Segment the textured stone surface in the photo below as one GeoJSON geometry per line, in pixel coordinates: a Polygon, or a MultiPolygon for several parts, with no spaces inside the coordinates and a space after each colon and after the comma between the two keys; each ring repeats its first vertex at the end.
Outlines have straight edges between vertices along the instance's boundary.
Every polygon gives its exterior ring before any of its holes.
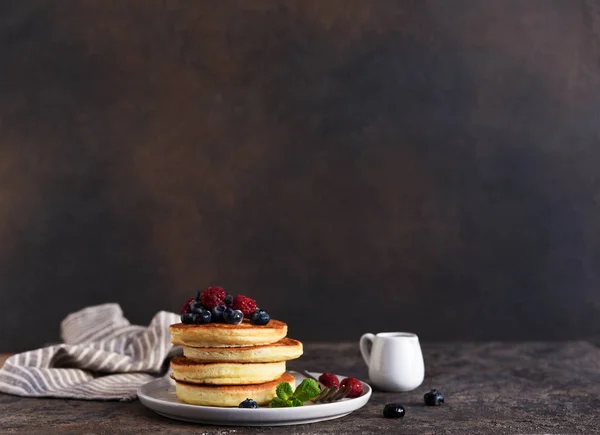
{"type": "Polygon", "coordinates": [[[110,0],[81,1],[23,0],[0,3],[0,351],[26,350],[58,339],[58,324],[65,315],[90,304],[117,301],[134,323],[146,323],[158,309],[175,309],[199,286],[219,284],[268,302],[270,311],[291,323],[295,337],[309,341],[355,340],[363,331],[364,292],[380,302],[381,315],[371,319],[372,330],[415,330],[425,340],[567,340],[600,333],[600,224],[598,127],[600,123],[600,2],[592,0],[250,0],[246,1],[110,0]],[[32,307],[45,306],[44,329],[30,320],[32,307]],[[313,310],[334,305],[352,314],[332,317],[327,310],[313,310]],[[436,308],[437,323],[423,314],[436,308]]]}
{"type": "MultiPolygon", "coordinates": [[[[92,402],[20,398],[0,394],[0,426],[3,434],[45,435],[49,432],[59,434],[234,434],[238,435],[264,433],[283,434],[376,434],[399,433],[410,435],[459,434],[553,434],[596,433],[600,427],[600,414],[597,409],[600,398],[600,349],[589,342],[566,342],[562,343],[468,343],[428,344],[423,347],[427,370],[425,383],[414,392],[400,394],[376,392],[365,407],[342,419],[315,424],[280,428],[234,428],[205,426],[177,422],[158,416],[138,403],[92,402]],[[407,412],[403,420],[388,420],[381,417],[383,405],[392,401],[404,404],[407,412]],[[423,394],[433,387],[445,392],[446,402],[442,407],[425,407],[422,402],[423,394]]],[[[329,371],[366,378],[366,369],[354,343],[308,343],[304,357],[289,366],[317,371],[329,371]]]]}

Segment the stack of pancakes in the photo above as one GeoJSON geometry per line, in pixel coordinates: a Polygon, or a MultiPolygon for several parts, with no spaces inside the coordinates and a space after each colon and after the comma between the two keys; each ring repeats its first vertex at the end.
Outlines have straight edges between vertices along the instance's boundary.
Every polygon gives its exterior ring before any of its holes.
{"type": "Polygon", "coordinates": [[[288,382],[294,387],[294,378],[286,372],[286,361],[300,357],[303,351],[301,342],[286,337],[287,324],[273,319],[266,325],[253,325],[245,318],[241,324],[210,323],[201,325],[180,323],[169,326],[173,343],[183,347],[183,356],[177,357],[171,361],[172,377],[176,382],[176,395],[182,401],[190,404],[210,406],[236,407],[247,398],[251,398],[261,405],[268,404],[275,396],[276,385],[281,382],[288,382]]]}

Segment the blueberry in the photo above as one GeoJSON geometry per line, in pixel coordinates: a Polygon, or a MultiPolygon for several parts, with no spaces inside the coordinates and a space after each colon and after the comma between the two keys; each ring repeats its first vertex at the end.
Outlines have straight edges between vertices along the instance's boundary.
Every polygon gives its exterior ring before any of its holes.
{"type": "Polygon", "coordinates": [[[230,293],[226,293],[226,296],[224,300],[224,304],[227,306],[230,306],[233,302],[233,297],[230,293]]]}
{"type": "Polygon", "coordinates": [[[234,311],[232,308],[227,307],[223,312],[223,320],[227,323],[229,323],[229,320],[234,311]]]}
{"type": "Polygon", "coordinates": [[[200,302],[196,301],[192,301],[190,304],[191,313],[200,314],[206,309],[200,302]]]}
{"type": "Polygon", "coordinates": [[[238,310],[234,310],[233,313],[230,318],[232,324],[240,324],[243,320],[244,316],[242,311],[238,310]]]}
{"type": "Polygon", "coordinates": [[[194,319],[195,319],[196,314],[192,313],[185,313],[181,315],[181,322],[185,324],[191,324],[195,323],[194,319]]]}
{"type": "Polygon", "coordinates": [[[383,416],[386,418],[400,418],[404,417],[405,413],[405,410],[403,406],[398,404],[393,403],[391,404],[386,404],[383,410],[383,416]]]}
{"type": "Polygon", "coordinates": [[[424,395],[424,401],[426,405],[431,406],[436,406],[440,405],[445,402],[444,401],[444,395],[440,392],[435,389],[432,389],[432,390],[424,395]]]}
{"type": "Polygon", "coordinates": [[[248,398],[239,404],[239,408],[250,408],[255,409],[259,408],[259,406],[255,400],[248,398]]]}
{"type": "Polygon", "coordinates": [[[212,321],[215,322],[223,322],[224,320],[223,318],[223,314],[226,309],[225,305],[221,305],[214,307],[211,311],[212,317],[212,321]]]}
{"type": "Polygon", "coordinates": [[[212,315],[211,316],[211,311],[207,310],[202,310],[202,311],[198,313],[194,313],[195,316],[198,316],[194,319],[196,324],[201,324],[210,323],[212,315]]]}
{"type": "Polygon", "coordinates": [[[239,310],[234,310],[230,308],[226,308],[223,313],[223,318],[225,322],[225,323],[234,324],[238,324],[242,322],[243,318],[243,313],[239,310]]]}
{"type": "Polygon", "coordinates": [[[255,312],[251,314],[250,319],[251,323],[255,325],[265,325],[269,323],[270,319],[270,318],[269,314],[265,311],[257,308],[255,312]]]}

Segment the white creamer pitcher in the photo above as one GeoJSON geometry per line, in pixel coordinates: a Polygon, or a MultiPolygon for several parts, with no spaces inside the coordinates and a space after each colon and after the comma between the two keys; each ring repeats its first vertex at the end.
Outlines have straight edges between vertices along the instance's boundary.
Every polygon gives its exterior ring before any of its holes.
{"type": "Polygon", "coordinates": [[[412,333],[400,332],[385,332],[376,334],[366,333],[360,338],[360,351],[369,369],[369,378],[372,384],[382,390],[396,392],[405,392],[413,390],[420,386],[424,378],[424,362],[418,336],[412,333]],[[369,343],[373,344],[369,352],[369,343]]]}

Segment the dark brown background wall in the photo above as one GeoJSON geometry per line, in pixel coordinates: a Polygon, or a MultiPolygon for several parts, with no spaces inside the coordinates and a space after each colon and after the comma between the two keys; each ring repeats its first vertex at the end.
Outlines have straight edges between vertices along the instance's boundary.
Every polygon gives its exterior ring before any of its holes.
{"type": "Polygon", "coordinates": [[[253,296],[276,317],[288,321],[291,335],[304,340],[357,339],[363,331],[414,330],[425,340],[466,339],[567,339],[600,333],[600,2],[567,0],[513,1],[99,1],[0,1],[0,350],[19,350],[57,339],[59,321],[69,312],[97,302],[118,301],[132,322],[146,323],[157,309],[175,309],[199,287],[215,283],[253,296]]]}

